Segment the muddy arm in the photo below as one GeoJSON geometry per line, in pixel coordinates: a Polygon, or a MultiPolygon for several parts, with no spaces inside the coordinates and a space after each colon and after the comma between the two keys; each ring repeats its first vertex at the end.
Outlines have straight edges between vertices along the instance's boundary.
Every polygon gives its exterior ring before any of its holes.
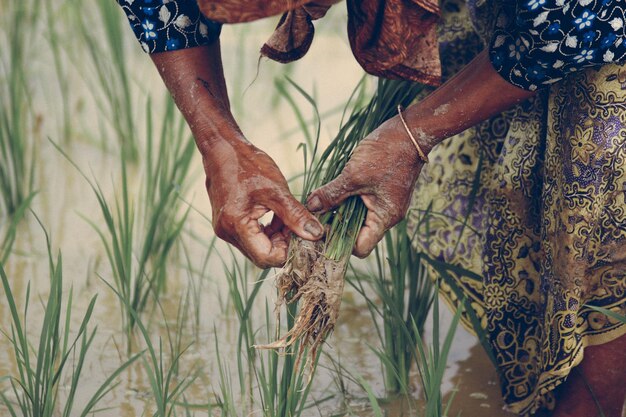
{"type": "MultiPolygon", "coordinates": [[[[533,96],[534,92],[527,91],[515,86],[508,82],[498,73],[494,69],[489,60],[488,52],[486,51],[479,55],[469,64],[451,79],[423,100],[408,108],[404,114],[408,125],[423,149],[427,153],[437,144],[445,139],[461,132],[533,96]]],[[[397,116],[389,122],[398,130],[404,130],[397,116]]]]}
{"type": "MultiPolygon", "coordinates": [[[[313,192],[308,200],[307,207],[313,211],[325,211],[337,206],[349,196],[360,195],[368,209],[366,221],[359,234],[354,250],[355,255],[363,257],[369,254],[387,230],[400,221],[406,214],[415,183],[423,164],[400,119],[397,115],[383,124],[359,144],[342,173],[335,180],[313,192]]],[[[438,143],[530,97],[535,94],[514,86],[503,79],[493,68],[485,51],[446,83],[425,99],[408,108],[403,114],[413,136],[426,154],[438,143]]]]}
{"type": "Polygon", "coordinates": [[[243,135],[231,113],[221,61],[219,41],[209,45],[150,55],[178,107],[189,124],[203,159],[206,176],[206,187],[211,201],[213,226],[217,236],[235,246],[259,267],[279,266],[286,260],[289,235],[293,232],[305,239],[313,240],[321,237],[323,230],[317,219],[302,206],[291,194],[285,179],[272,159],[266,154],[251,144],[243,135]],[[257,221],[270,210],[276,214],[271,224],[264,227],[257,221]]]}

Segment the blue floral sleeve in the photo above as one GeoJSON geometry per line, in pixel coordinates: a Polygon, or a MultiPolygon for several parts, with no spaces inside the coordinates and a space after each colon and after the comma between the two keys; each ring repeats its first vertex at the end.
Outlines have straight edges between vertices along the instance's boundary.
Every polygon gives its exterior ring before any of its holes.
{"type": "Polygon", "coordinates": [[[149,53],[161,52],[209,44],[219,37],[221,25],[205,18],[200,11],[195,0],[117,0],[127,16],[131,27],[144,50],[149,53]]]}
{"type": "Polygon", "coordinates": [[[496,21],[496,29],[490,45],[490,58],[495,69],[506,79],[515,85],[531,91],[551,84],[560,80],[569,73],[584,68],[616,62],[621,63],[626,59],[625,27],[626,4],[621,0],[517,0],[504,3],[503,8],[496,21]]]}

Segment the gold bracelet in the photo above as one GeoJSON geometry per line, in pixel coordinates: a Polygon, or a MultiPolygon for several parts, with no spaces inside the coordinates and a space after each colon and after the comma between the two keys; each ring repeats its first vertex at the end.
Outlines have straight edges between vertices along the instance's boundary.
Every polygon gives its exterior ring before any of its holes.
{"type": "Polygon", "coordinates": [[[417,151],[419,157],[424,163],[428,163],[429,161],[427,156],[423,151],[415,138],[411,132],[403,116],[402,111],[403,110],[401,105],[398,105],[397,110],[398,108],[398,114],[406,131],[414,145],[417,151]]]}

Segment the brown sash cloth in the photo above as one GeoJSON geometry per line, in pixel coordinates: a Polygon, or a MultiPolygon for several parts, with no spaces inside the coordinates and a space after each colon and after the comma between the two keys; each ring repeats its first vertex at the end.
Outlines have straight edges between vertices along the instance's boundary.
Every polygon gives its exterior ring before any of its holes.
{"type": "MultiPolygon", "coordinates": [[[[373,75],[394,79],[405,79],[430,85],[440,84],[441,70],[436,29],[440,11],[437,0],[346,0],[348,11],[348,33],[353,54],[364,70],[373,75]]],[[[276,30],[260,51],[262,55],[283,63],[294,61],[305,55],[311,44],[314,34],[313,20],[323,17],[331,6],[339,0],[253,0],[197,0],[201,10],[209,19],[224,23],[236,23],[247,22],[283,13],[276,30]]]]}

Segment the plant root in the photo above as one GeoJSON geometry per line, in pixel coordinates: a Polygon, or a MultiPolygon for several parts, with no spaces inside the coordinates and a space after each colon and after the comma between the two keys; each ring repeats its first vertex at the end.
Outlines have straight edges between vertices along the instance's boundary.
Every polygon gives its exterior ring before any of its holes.
{"type": "Polygon", "coordinates": [[[290,250],[290,255],[285,266],[278,276],[276,282],[279,293],[279,298],[277,302],[277,311],[284,304],[289,304],[300,300],[300,307],[294,325],[284,336],[272,343],[264,345],[254,345],[258,349],[285,349],[300,341],[295,366],[295,370],[299,367],[302,359],[306,358],[306,365],[312,375],[318,350],[333,330],[338,317],[344,286],[344,277],[347,266],[348,260],[335,261],[324,256],[322,252],[324,242],[311,242],[294,237],[290,250]]]}

